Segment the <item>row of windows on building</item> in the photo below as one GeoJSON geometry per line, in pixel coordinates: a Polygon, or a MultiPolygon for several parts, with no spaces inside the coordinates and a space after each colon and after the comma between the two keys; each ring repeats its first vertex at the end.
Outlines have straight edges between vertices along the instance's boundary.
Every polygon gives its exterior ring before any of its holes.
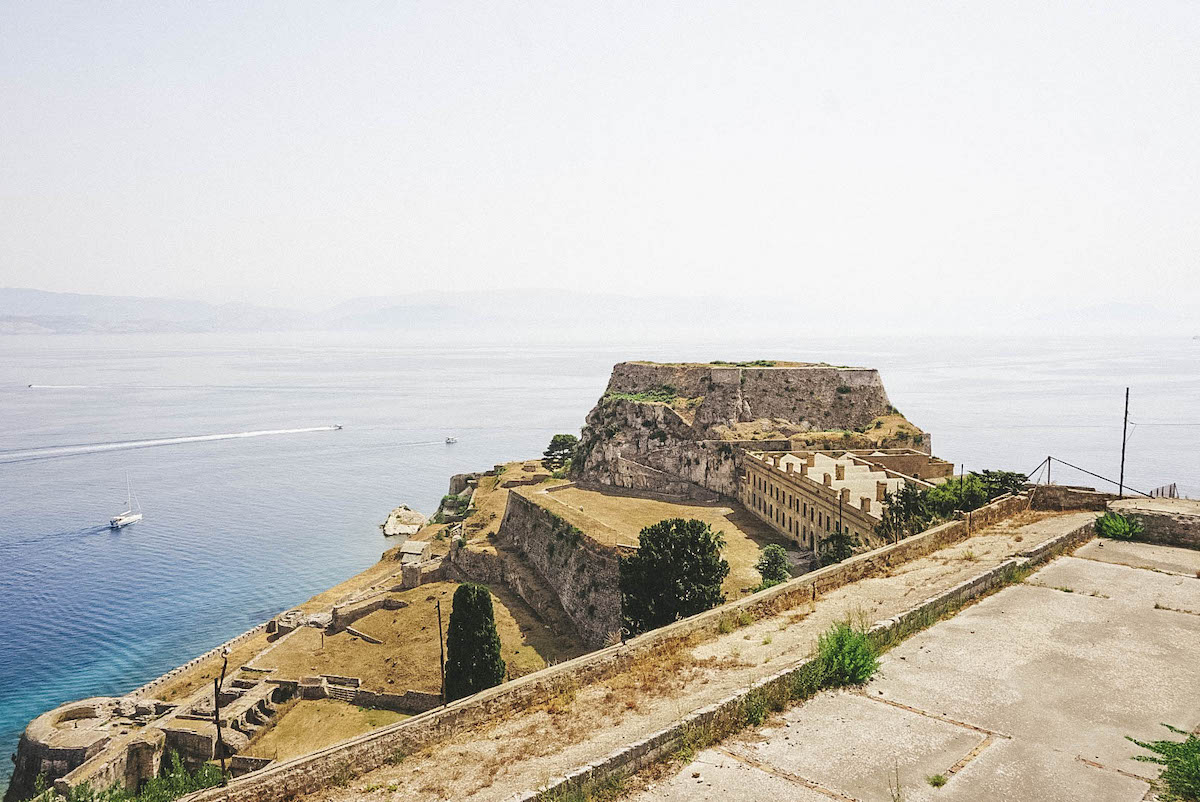
{"type": "MultiPolygon", "coordinates": [[[[791,535],[802,538],[802,542],[811,546],[816,534],[822,530],[827,533],[834,531],[835,525],[832,516],[779,487],[768,483],[757,475],[752,475],[754,491],[751,495],[751,504],[753,508],[791,535]],[[768,498],[784,506],[777,506],[769,502],[768,498]],[[790,512],[800,514],[799,520],[790,512]],[[760,497],[759,491],[765,495],[760,497]]],[[[857,538],[859,533],[848,526],[846,532],[857,538]]],[[[835,527],[840,531],[841,525],[835,527]]]]}

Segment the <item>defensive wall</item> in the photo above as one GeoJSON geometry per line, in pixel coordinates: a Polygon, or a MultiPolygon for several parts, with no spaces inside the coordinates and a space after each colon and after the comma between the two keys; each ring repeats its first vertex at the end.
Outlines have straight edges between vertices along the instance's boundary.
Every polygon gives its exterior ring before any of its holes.
{"type": "MultiPolygon", "coordinates": [[[[960,519],[939,525],[898,543],[884,546],[667,626],[525,676],[458,701],[293,760],[275,764],[257,772],[232,780],[226,788],[205,790],[184,798],[192,802],[223,800],[230,802],[278,802],[321,789],[331,783],[372,770],[468,730],[545,700],[565,690],[594,682],[627,668],[632,661],[693,635],[717,635],[726,619],[744,612],[755,616],[775,613],[815,599],[818,595],[866,577],[884,573],[901,564],[966,539],[972,532],[1029,508],[1029,497],[1021,495],[1004,497],[960,519]]],[[[526,499],[511,506],[515,493],[510,494],[510,508],[521,522],[543,522],[537,529],[546,529],[540,506],[526,499]]],[[[530,546],[547,554],[552,537],[538,536],[530,546]]]]}
{"type": "Polygon", "coordinates": [[[1135,539],[1145,542],[1196,549],[1200,549],[1200,501],[1184,499],[1148,498],[1127,498],[1108,502],[1108,508],[1121,514],[1135,516],[1143,524],[1143,532],[1135,539]]]}
{"type": "MultiPolygon", "coordinates": [[[[674,755],[687,746],[692,733],[701,732],[720,734],[730,732],[745,720],[744,707],[752,698],[772,702],[781,707],[788,701],[797,701],[816,690],[819,671],[816,657],[809,657],[715,703],[690,714],[670,726],[639,740],[620,747],[599,761],[580,767],[563,777],[553,778],[540,789],[529,791],[517,798],[517,802],[547,802],[563,798],[568,791],[600,783],[609,778],[628,775],[674,755]]],[[[924,628],[934,621],[1010,584],[1032,568],[1058,555],[1072,551],[1094,536],[1092,523],[1088,523],[989,569],[893,617],[875,622],[867,632],[879,647],[891,645],[924,628]]]]}
{"type": "MultiPolygon", "coordinates": [[[[505,512],[496,538],[498,546],[516,549],[553,592],[585,644],[592,648],[602,646],[620,629],[619,562],[615,531],[611,544],[605,544],[587,535],[567,518],[572,514],[568,509],[553,510],[547,494],[528,488],[517,488],[510,491],[505,512]],[[537,502],[540,494],[544,503],[537,502]]],[[[589,520],[589,530],[594,528],[589,520]]]]}

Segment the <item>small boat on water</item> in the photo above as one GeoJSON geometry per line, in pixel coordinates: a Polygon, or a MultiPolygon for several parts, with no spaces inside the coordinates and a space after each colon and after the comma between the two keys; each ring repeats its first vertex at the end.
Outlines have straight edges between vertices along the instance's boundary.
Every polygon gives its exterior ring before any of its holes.
{"type": "Polygon", "coordinates": [[[133,495],[129,478],[127,473],[127,503],[124,511],[112,517],[109,523],[110,528],[115,529],[119,529],[123,527],[140,521],[143,517],[141,509],[135,494],[133,495]]]}
{"type": "Polygon", "coordinates": [[[453,444],[457,443],[457,438],[456,438],[452,436],[445,438],[445,443],[448,444],[453,444]]]}

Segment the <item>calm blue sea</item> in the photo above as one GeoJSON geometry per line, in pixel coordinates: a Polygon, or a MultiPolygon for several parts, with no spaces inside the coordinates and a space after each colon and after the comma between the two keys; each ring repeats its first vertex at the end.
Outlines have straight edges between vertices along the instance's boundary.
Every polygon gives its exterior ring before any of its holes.
{"type": "MultiPolygon", "coordinates": [[[[10,754],[27,720],[67,699],[124,692],[372,564],[386,546],[377,525],[400,502],[431,513],[453,473],[485,468],[506,459],[538,455],[554,432],[576,431],[603,388],[611,365],[620,359],[807,359],[879,367],[894,404],[933,435],[935,453],[973,469],[992,466],[1029,471],[1049,453],[1113,478],[1118,469],[1124,387],[1133,387],[1127,482],[1140,490],[1175,480],[1186,494],[1200,498],[1200,340],[986,340],[796,337],[794,341],[548,346],[443,346],[407,344],[395,336],[304,335],[245,336],[0,337],[0,668],[0,750],[10,754]],[[108,446],[157,439],[317,427],[344,424],[342,431],[310,431],[143,447],[108,446]],[[104,524],[124,503],[127,472],[145,511],[145,521],[116,533],[104,524]]],[[[12,764],[0,762],[0,785],[12,764]]],[[[1086,479],[1063,471],[1056,480],[1086,479]]]]}

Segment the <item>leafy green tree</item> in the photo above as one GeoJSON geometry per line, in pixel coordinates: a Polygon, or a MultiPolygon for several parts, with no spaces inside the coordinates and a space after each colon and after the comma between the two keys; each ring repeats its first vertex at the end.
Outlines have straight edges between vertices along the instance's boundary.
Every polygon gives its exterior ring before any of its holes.
{"type": "Polygon", "coordinates": [[[575,435],[569,434],[555,434],[543,455],[543,459],[546,465],[554,469],[562,468],[570,459],[579,441],[575,435]]]}
{"type": "Polygon", "coordinates": [[[454,595],[447,636],[447,656],[445,670],[445,693],[447,701],[453,701],[473,694],[501,683],[505,679],[506,665],[502,658],[500,640],[495,623],[491,594],[486,587],[471,582],[459,585],[454,595]]]}
{"type": "Polygon", "coordinates": [[[847,531],[839,528],[819,542],[819,562],[822,567],[840,562],[852,556],[857,542],[847,531]]]}
{"type": "Polygon", "coordinates": [[[769,544],[761,550],[760,557],[754,568],[763,576],[760,589],[770,587],[788,580],[791,576],[790,565],[786,552],[782,547],[776,544],[769,544]]]}
{"type": "Polygon", "coordinates": [[[640,531],[638,553],[620,559],[619,582],[622,599],[623,624],[631,635],[644,632],[711,608],[725,601],[720,587],[729,573],[729,565],[720,555],[725,542],[722,532],[713,532],[710,525],[698,519],[665,519],[640,531]]]}
{"type": "Polygon", "coordinates": [[[948,518],[958,511],[971,511],[985,505],[991,499],[979,474],[972,473],[962,477],[953,477],[925,491],[926,504],[929,510],[939,517],[948,518]]]}
{"type": "Polygon", "coordinates": [[[989,500],[994,499],[1007,493],[1015,494],[1021,492],[1028,481],[1027,475],[1023,473],[997,470],[983,470],[979,475],[989,500]]]}
{"type": "Polygon", "coordinates": [[[881,521],[876,526],[875,532],[888,542],[896,542],[924,530],[932,521],[933,515],[928,506],[925,492],[913,484],[903,484],[898,491],[886,493],[881,521]]]}

